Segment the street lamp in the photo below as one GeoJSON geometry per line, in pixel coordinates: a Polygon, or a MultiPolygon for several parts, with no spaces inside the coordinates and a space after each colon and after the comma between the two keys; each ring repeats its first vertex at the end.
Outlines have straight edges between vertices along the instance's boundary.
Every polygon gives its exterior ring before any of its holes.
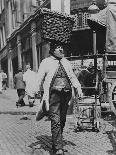
{"type": "Polygon", "coordinates": [[[88,10],[90,14],[95,14],[99,12],[100,10],[96,4],[96,0],[92,0],[92,4],[89,6],[88,10]]]}
{"type": "MultiPolygon", "coordinates": [[[[90,16],[99,12],[100,10],[96,4],[96,0],[92,0],[92,3],[88,9],[88,11],[90,15],[90,16]]],[[[96,46],[96,33],[94,29],[93,31],[93,51],[94,55],[98,54],[97,53],[96,46]]],[[[97,71],[97,57],[95,56],[94,63],[95,71],[97,71]]]]}
{"type": "MultiPolygon", "coordinates": [[[[96,33],[94,29],[93,32],[93,46],[94,60],[94,71],[96,75],[96,85],[98,83],[98,79],[97,64],[97,57],[96,42],[96,33]]],[[[92,14],[95,14],[99,12],[100,10],[96,4],[96,0],[92,0],[92,3],[88,9],[88,11],[91,17],[92,14]]],[[[97,104],[97,95],[95,92],[95,116],[97,120],[97,110],[96,112],[97,104]]],[[[97,90],[97,85],[95,86],[96,88],[97,90]]],[[[98,119],[97,122],[98,123],[99,123],[98,119]]]]}
{"type": "MultiPolygon", "coordinates": [[[[88,9],[88,11],[91,17],[92,14],[95,14],[99,12],[100,10],[96,4],[96,0],[93,0],[92,3],[88,9]]],[[[95,55],[96,53],[96,33],[93,29],[93,51],[95,55]]]]}

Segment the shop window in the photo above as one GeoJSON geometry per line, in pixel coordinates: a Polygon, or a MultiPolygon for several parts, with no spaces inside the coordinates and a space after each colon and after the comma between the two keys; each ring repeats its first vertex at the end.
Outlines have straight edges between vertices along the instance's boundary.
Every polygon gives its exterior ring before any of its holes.
{"type": "Polygon", "coordinates": [[[32,13],[33,11],[32,7],[33,8],[35,4],[34,1],[29,0],[27,1],[25,0],[23,4],[23,18],[24,22],[32,13]]]}
{"type": "Polygon", "coordinates": [[[82,16],[83,18],[83,13],[79,12],[78,17],[78,26],[81,27],[82,27],[83,23],[82,16]]]}
{"type": "Polygon", "coordinates": [[[32,6],[35,7],[37,6],[37,1],[36,0],[32,0],[32,6]]]}
{"type": "Polygon", "coordinates": [[[17,16],[16,18],[17,13],[16,12],[17,8],[16,1],[12,0],[11,2],[12,16],[12,26],[14,30],[16,26],[16,24],[17,20],[16,22],[17,16]]]}
{"type": "Polygon", "coordinates": [[[73,30],[77,30],[78,24],[78,18],[77,14],[71,16],[73,16],[75,22],[74,23],[73,30]]]}
{"type": "Polygon", "coordinates": [[[16,25],[16,13],[14,11],[12,14],[12,21],[13,29],[15,29],[16,25]]]}
{"type": "Polygon", "coordinates": [[[2,11],[3,11],[5,7],[4,6],[4,2],[6,1],[2,0],[1,1],[1,7],[2,11]]]}
{"type": "Polygon", "coordinates": [[[89,14],[85,12],[83,15],[83,24],[84,26],[88,26],[87,19],[89,16],[89,14]]]}
{"type": "Polygon", "coordinates": [[[0,30],[0,39],[1,43],[1,47],[2,49],[4,45],[3,42],[3,38],[2,27],[0,30]]]}
{"type": "Polygon", "coordinates": [[[1,2],[2,3],[0,0],[0,15],[2,12],[1,2]]]}

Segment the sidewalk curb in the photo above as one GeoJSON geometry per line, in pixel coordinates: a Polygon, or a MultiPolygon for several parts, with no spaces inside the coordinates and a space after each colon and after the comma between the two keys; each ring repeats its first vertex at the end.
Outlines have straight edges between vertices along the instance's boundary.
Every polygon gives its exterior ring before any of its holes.
{"type": "Polygon", "coordinates": [[[0,111],[0,114],[5,114],[18,115],[36,115],[36,112],[31,112],[19,111],[0,111]]]}

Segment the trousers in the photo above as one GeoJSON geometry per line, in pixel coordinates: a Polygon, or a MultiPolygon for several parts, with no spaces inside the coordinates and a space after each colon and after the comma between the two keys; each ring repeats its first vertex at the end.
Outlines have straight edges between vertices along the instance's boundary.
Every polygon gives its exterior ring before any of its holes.
{"type": "Polygon", "coordinates": [[[25,104],[23,99],[25,96],[25,89],[17,89],[17,93],[19,98],[18,101],[18,103],[22,105],[25,104]]]}
{"type": "Polygon", "coordinates": [[[72,91],[66,91],[62,90],[60,91],[56,90],[52,90],[50,93],[49,108],[49,117],[51,121],[51,126],[52,140],[52,144],[53,148],[57,150],[62,149],[63,149],[63,146],[62,135],[66,120],[66,118],[68,107],[68,103],[71,98],[72,93],[70,92],[72,91]]]}

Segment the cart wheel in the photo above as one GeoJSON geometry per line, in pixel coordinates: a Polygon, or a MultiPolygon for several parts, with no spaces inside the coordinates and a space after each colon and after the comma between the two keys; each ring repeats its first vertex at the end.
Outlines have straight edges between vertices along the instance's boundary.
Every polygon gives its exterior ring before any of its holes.
{"type": "Polygon", "coordinates": [[[99,132],[100,130],[100,121],[96,121],[96,131],[99,132]]]}
{"type": "Polygon", "coordinates": [[[95,132],[96,132],[96,127],[94,127],[96,126],[92,127],[92,131],[95,132]]]}
{"type": "Polygon", "coordinates": [[[116,116],[116,82],[112,84],[111,88],[109,88],[109,102],[111,109],[114,113],[116,116]]]}
{"type": "Polygon", "coordinates": [[[96,121],[93,127],[92,126],[92,131],[95,132],[100,132],[100,130],[101,126],[100,121],[96,121]]]}

